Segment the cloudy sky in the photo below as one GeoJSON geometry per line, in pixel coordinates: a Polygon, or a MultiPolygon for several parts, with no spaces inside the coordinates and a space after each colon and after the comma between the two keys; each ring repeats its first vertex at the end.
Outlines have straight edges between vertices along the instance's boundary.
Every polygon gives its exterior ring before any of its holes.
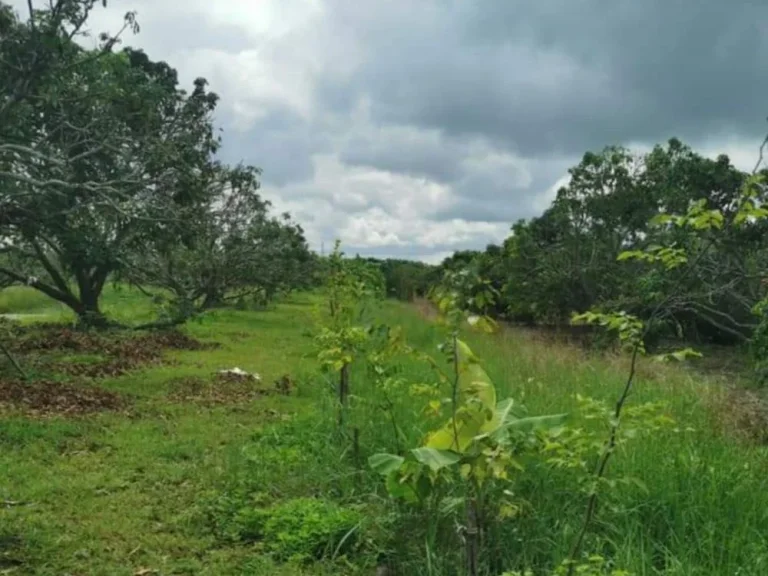
{"type": "Polygon", "coordinates": [[[729,153],[738,165],[751,168],[768,117],[768,3],[751,0],[189,0],[110,0],[108,8],[96,11],[89,25],[94,32],[118,29],[125,10],[137,10],[141,33],[125,38],[125,44],[144,48],[152,58],[170,62],[188,86],[196,76],[206,77],[222,98],[217,121],[224,130],[224,158],[253,164],[263,168],[263,193],[280,209],[289,210],[303,224],[314,249],[341,237],[347,252],[437,260],[456,249],[478,248],[505,237],[514,220],[535,215],[546,207],[568,170],[586,150],[614,143],[645,147],[677,135],[707,154],[729,153]]]}

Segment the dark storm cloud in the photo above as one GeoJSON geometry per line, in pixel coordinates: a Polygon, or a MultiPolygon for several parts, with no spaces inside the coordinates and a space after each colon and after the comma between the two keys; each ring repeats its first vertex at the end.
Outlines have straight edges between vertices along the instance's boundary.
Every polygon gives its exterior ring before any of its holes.
{"type": "Polygon", "coordinates": [[[384,170],[416,177],[425,177],[443,183],[451,183],[461,176],[459,164],[465,152],[460,143],[446,139],[437,131],[417,131],[404,126],[387,130],[380,130],[365,134],[353,136],[339,148],[339,159],[347,164],[357,166],[372,166],[384,170]]]}
{"type": "Polygon", "coordinates": [[[543,207],[549,200],[545,195],[567,171],[573,160],[557,158],[525,161],[528,179],[523,182],[515,181],[513,170],[505,170],[501,167],[484,172],[470,173],[455,183],[455,190],[459,200],[452,206],[439,210],[434,216],[439,219],[459,218],[472,221],[501,222],[510,223],[522,218],[531,218],[541,213],[543,207]]]}
{"type": "Polygon", "coordinates": [[[611,0],[492,0],[462,3],[445,0],[415,3],[403,0],[382,4],[334,0],[329,3],[336,27],[354,30],[366,63],[344,81],[320,82],[319,99],[338,114],[350,112],[359,100],[365,100],[371,124],[381,128],[348,140],[338,153],[344,162],[432,179],[450,185],[458,200],[450,206],[436,208],[432,218],[498,222],[533,216],[546,206],[545,194],[587,150],[614,144],[655,144],[676,135],[696,146],[729,139],[744,141],[758,140],[764,131],[768,105],[768,3],[743,0],[611,0]],[[493,149],[519,159],[520,163],[479,166],[465,161],[472,153],[466,142],[479,139],[493,149]]]}
{"type": "Polygon", "coordinates": [[[355,21],[372,59],[345,88],[369,96],[375,120],[440,129],[449,134],[486,136],[523,155],[575,154],[611,143],[634,141],[656,142],[675,134],[694,142],[719,133],[756,137],[764,128],[762,120],[768,112],[768,3],[742,0],[727,2],[719,0],[550,0],[535,2],[519,0],[493,0],[472,3],[438,2],[439,10],[409,9],[412,3],[397,2],[363,12],[362,8],[340,0],[333,5],[351,21],[355,21]]]}
{"type": "Polygon", "coordinates": [[[222,156],[226,161],[234,163],[242,162],[254,165],[262,169],[262,179],[264,183],[279,186],[311,179],[314,172],[311,156],[328,150],[330,144],[326,136],[290,110],[282,109],[272,109],[268,115],[251,123],[246,131],[239,130],[237,120],[231,113],[225,112],[216,119],[224,131],[223,138],[222,156]]]}

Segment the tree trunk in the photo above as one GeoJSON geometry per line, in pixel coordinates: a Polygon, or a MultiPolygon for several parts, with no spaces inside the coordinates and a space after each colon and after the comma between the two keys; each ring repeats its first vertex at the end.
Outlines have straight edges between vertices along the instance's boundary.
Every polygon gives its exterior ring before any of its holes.
{"type": "Polygon", "coordinates": [[[340,370],[339,379],[339,398],[340,404],[338,422],[340,427],[343,423],[343,417],[347,401],[347,397],[349,393],[349,364],[345,363],[340,370]]]}
{"type": "Polygon", "coordinates": [[[221,305],[223,301],[221,294],[214,290],[207,291],[203,302],[201,306],[202,310],[208,310],[217,307],[221,305]]]}
{"type": "Polygon", "coordinates": [[[13,355],[7,347],[0,341],[0,350],[7,358],[23,380],[27,380],[27,375],[13,355]]]}
{"type": "Polygon", "coordinates": [[[467,576],[478,576],[479,572],[479,560],[480,534],[477,502],[474,497],[468,500],[467,507],[466,544],[466,572],[467,576]]]}
{"type": "Polygon", "coordinates": [[[76,308],[74,308],[78,318],[78,326],[85,328],[90,328],[103,329],[109,326],[109,322],[104,314],[100,311],[99,304],[99,295],[91,291],[81,294],[81,299],[76,308]]]}

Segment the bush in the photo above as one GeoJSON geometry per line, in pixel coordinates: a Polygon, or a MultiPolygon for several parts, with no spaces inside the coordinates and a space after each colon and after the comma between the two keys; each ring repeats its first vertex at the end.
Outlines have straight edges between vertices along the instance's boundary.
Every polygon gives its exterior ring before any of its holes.
{"type": "Polygon", "coordinates": [[[260,541],[265,550],[280,560],[315,560],[350,551],[356,542],[355,533],[361,517],[358,511],[340,506],[330,501],[312,498],[296,498],[266,508],[246,507],[240,510],[233,518],[235,529],[242,541],[260,541]]]}

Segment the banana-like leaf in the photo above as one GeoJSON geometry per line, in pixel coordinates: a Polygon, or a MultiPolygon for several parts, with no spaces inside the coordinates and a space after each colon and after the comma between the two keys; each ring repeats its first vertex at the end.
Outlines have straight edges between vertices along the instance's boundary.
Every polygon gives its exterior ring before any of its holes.
{"type": "Polygon", "coordinates": [[[394,498],[401,498],[407,502],[414,503],[419,499],[415,489],[410,482],[401,482],[396,470],[386,475],[385,484],[388,493],[394,498]]]}
{"type": "Polygon", "coordinates": [[[562,414],[517,418],[512,414],[513,400],[508,398],[496,404],[496,392],[492,382],[469,347],[459,339],[456,346],[460,371],[458,389],[461,408],[458,412],[455,423],[452,419],[428,437],[425,447],[433,449],[461,454],[465,452],[474,441],[511,430],[529,431],[542,428],[550,428],[561,424],[568,415],[562,414]]]}
{"type": "Polygon", "coordinates": [[[385,476],[400,468],[404,462],[404,458],[396,455],[385,453],[378,453],[369,457],[368,461],[371,468],[378,473],[385,476]]]}
{"type": "Polygon", "coordinates": [[[462,457],[455,452],[448,450],[442,450],[426,447],[422,447],[411,450],[415,458],[421,463],[427,466],[435,472],[443,468],[450,466],[459,462],[462,457]]]}
{"type": "Polygon", "coordinates": [[[505,423],[500,429],[511,430],[531,431],[537,429],[545,429],[558,426],[564,422],[567,417],[566,413],[549,415],[520,418],[512,418],[505,423]]]}
{"type": "Polygon", "coordinates": [[[464,453],[475,437],[494,426],[496,407],[496,393],[492,382],[467,344],[457,339],[457,357],[460,371],[458,379],[458,396],[461,409],[455,423],[452,418],[441,428],[430,435],[427,440],[426,447],[441,450],[452,450],[459,453],[464,453]]]}

